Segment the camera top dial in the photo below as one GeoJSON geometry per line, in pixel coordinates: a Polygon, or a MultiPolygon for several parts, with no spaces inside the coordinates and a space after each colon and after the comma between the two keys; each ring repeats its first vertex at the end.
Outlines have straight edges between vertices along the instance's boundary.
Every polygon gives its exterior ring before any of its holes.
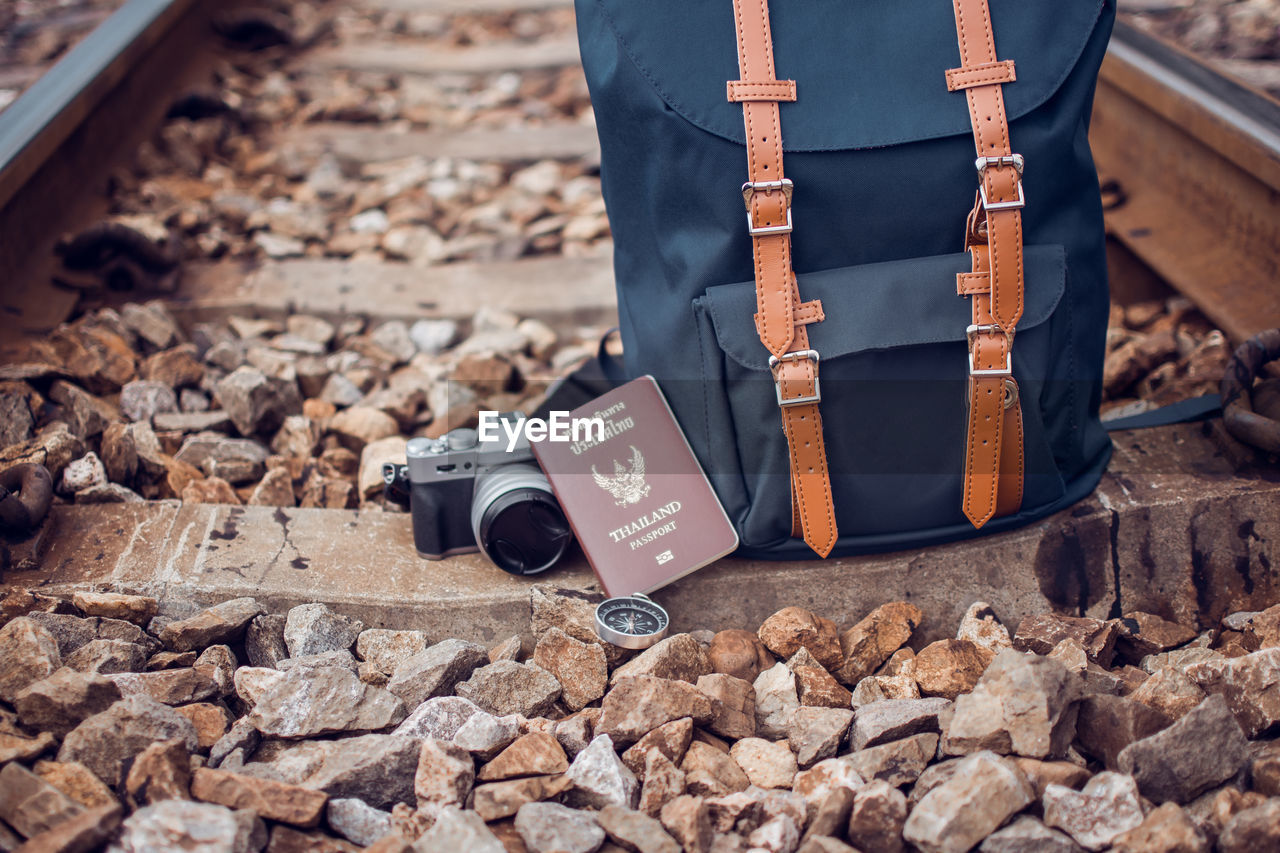
{"type": "Polygon", "coordinates": [[[669,628],[669,617],[666,611],[641,592],[628,596],[614,597],[605,600],[598,605],[595,612],[595,628],[598,636],[611,644],[630,649],[642,649],[650,647],[665,637],[669,628]]]}

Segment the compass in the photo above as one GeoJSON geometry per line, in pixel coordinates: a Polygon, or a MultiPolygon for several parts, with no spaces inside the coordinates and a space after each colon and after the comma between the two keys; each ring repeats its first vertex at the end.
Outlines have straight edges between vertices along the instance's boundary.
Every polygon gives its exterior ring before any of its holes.
{"type": "Polygon", "coordinates": [[[665,610],[641,592],[627,596],[615,597],[604,600],[595,609],[595,628],[598,635],[607,642],[628,649],[646,649],[665,637],[669,626],[669,616],[665,610]]]}

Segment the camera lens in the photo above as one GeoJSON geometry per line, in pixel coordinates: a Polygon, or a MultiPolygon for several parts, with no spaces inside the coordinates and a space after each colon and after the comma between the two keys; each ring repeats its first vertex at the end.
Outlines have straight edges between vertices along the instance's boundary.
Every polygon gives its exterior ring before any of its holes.
{"type": "Polygon", "coordinates": [[[471,525],[476,542],[484,554],[503,570],[516,575],[529,575],[541,572],[554,565],[567,549],[572,538],[571,530],[544,474],[533,464],[500,465],[477,478],[471,510],[471,525]]]}

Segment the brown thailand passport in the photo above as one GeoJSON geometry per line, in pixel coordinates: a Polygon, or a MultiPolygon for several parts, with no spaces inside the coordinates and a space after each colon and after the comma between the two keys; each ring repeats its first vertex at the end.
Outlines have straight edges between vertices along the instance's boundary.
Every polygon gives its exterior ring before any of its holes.
{"type": "Polygon", "coordinates": [[[590,563],[609,596],[653,591],[735,550],[739,539],[653,377],[643,375],[571,412],[571,419],[600,419],[604,429],[583,429],[573,441],[536,441],[531,445],[590,563]]]}

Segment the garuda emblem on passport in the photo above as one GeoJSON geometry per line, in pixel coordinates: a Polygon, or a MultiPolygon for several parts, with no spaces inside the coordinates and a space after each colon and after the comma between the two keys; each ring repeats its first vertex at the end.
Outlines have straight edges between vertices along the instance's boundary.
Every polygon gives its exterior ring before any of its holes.
{"type": "Polygon", "coordinates": [[[631,445],[632,456],[629,469],[615,459],[614,464],[614,474],[610,476],[602,474],[592,465],[592,473],[596,484],[613,496],[618,507],[636,503],[650,494],[651,487],[645,482],[645,464],[643,455],[635,446],[631,445]]]}

